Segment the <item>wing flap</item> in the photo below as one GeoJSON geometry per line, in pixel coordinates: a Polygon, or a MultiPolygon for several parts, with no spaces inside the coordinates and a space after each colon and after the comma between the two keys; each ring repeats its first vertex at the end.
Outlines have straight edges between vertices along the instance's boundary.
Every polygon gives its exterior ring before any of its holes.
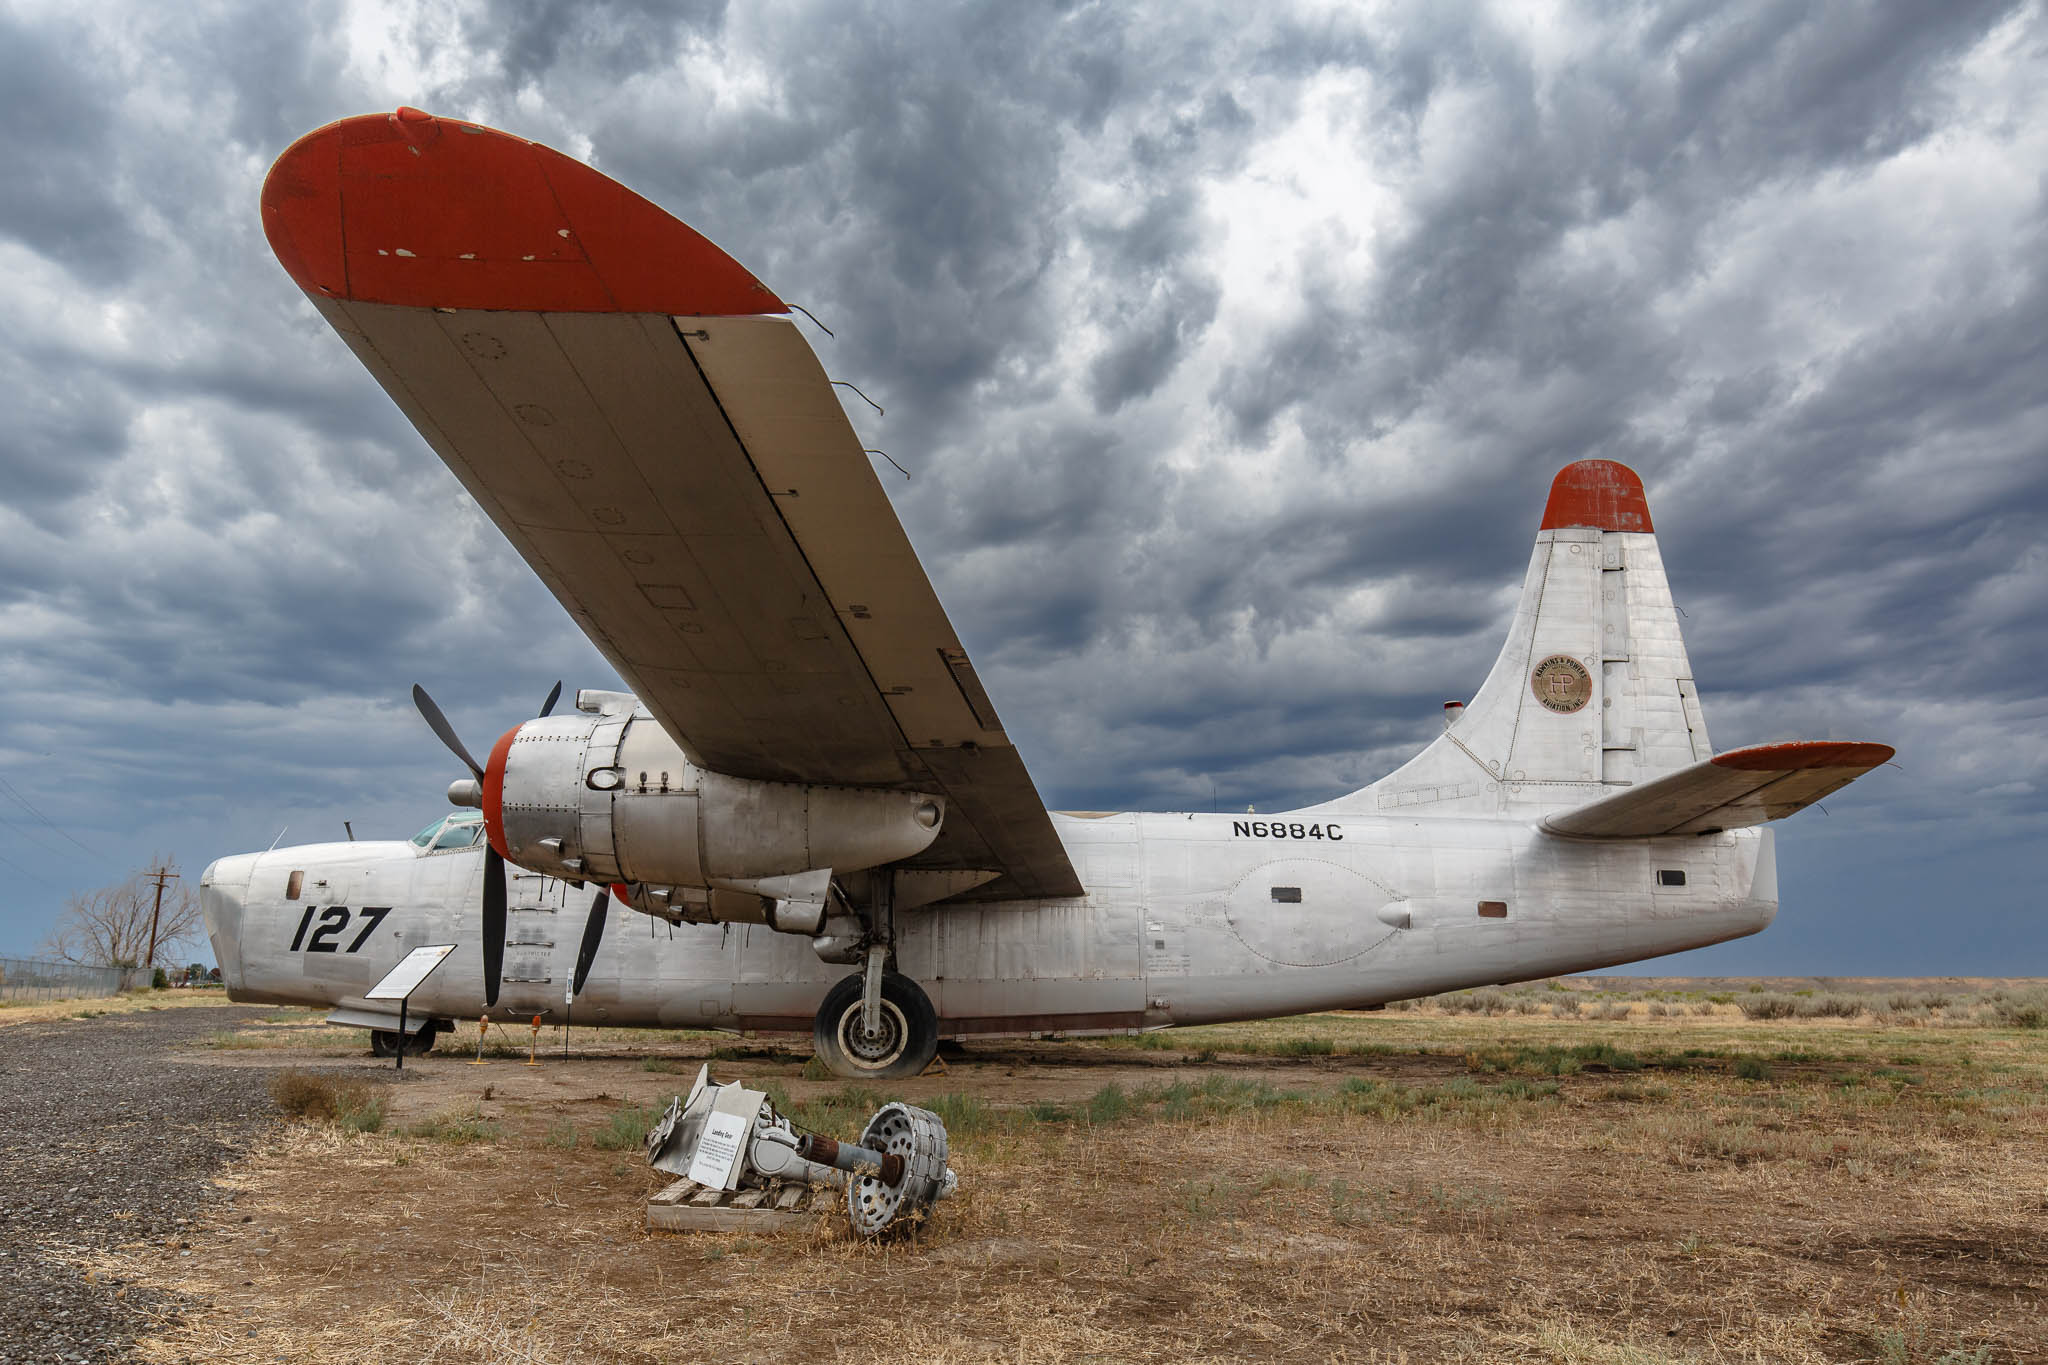
{"type": "Polygon", "coordinates": [[[1882,744],[1823,741],[1806,741],[1737,749],[1647,783],[1544,818],[1542,827],[1550,833],[1583,839],[1622,839],[1710,833],[1760,824],[1796,813],[1892,758],[1895,750],[1882,744]]]}

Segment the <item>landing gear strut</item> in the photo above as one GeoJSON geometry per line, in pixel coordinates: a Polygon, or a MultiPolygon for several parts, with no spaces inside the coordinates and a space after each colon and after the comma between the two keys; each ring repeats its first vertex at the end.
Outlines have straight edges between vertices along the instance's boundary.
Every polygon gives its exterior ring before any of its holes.
{"type": "Polygon", "coordinates": [[[896,1079],[920,1075],[936,1054],[938,1039],[937,1015],[927,995],[916,982],[893,971],[879,973],[878,1007],[871,1021],[864,1004],[868,973],[851,974],[835,985],[822,1002],[814,1021],[815,1052],[836,1075],[865,1080],[896,1079]]]}

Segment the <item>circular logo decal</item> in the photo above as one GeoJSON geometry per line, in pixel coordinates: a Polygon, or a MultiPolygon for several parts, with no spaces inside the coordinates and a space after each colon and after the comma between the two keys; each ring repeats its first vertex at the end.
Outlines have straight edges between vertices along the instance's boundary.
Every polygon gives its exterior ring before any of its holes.
{"type": "Polygon", "coordinates": [[[1590,699],[1592,688],[1590,675],[1585,665],[1570,656],[1552,655],[1538,664],[1532,676],[1532,690],[1536,698],[1546,709],[1559,713],[1573,713],[1585,707],[1590,699]]]}

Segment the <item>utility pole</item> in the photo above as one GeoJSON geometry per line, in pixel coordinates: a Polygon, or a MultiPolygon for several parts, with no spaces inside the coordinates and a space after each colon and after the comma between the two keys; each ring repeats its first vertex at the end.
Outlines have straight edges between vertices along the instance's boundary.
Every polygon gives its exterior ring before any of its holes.
{"type": "Polygon", "coordinates": [[[178,878],[180,874],[165,868],[152,869],[149,875],[154,878],[155,888],[155,896],[151,923],[150,938],[145,970],[153,970],[157,941],[162,898],[167,880],[178,878]]]}

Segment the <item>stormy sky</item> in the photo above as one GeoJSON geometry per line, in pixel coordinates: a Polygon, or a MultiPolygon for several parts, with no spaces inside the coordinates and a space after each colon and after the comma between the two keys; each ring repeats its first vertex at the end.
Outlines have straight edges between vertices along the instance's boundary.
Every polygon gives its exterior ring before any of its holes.
{"type": "Polygon", "coordinates": [[[615,686],[605,665],[275,264],[257,220],[261,176],[293,138],[333,118],[406,104],[491,124],[583,157],[688,221],[834,330],[820,357],[887,410],[850,409],[862,436],[912,472],[884,480],[1004,719],[1054,808],[1276,809],[1335,796],[1387,772],[1439,727],[1439,703],[1472,692],[1498,650],[1549,478],[1572,459],[1616,458],[1645,476],[1716,747],[1801,737],[1885,740],[1899,761],[1779,829],[1784,911],[1764,936],[1669,961],[1688,972],[2047,974],[2048,916],[2033,885],[2048,829],[2048,649],[2048,18],[2040,4],[1377,5],[677,3],[0,3],[0,845],[0,954],[34,952],[64,898],[168,854],[191,876],[222,853],[357,834],[402,837],[438,814],[454,767],[406,700],[423,681],[475,748],[534,710],[550,685],[615,686]]]}

